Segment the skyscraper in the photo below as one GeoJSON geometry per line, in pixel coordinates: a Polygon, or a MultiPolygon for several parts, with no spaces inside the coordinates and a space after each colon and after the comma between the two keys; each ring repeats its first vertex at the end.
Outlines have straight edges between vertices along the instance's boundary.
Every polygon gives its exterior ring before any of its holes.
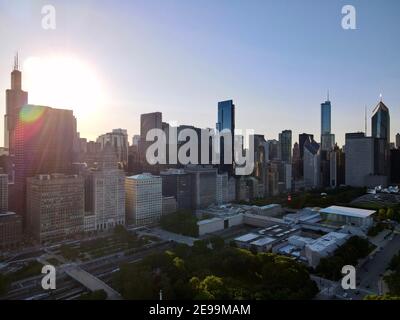
{"type": "Polygon", "coordinates": [[[311,139],[307,139],[304,144],[304,156],[303,163],[304,179],[306,188],[319,188],[321,180],[320,165],[320,147],[318,143],[311,139]]]}
{"type": "Polygon", "coordinates": [[[357,187],[374,186],[383,185],[381,186],[386,186],[388,182],[388,171],[387,167],[391,164],[385,160],[385,152],[387,144],[385,139],[381,139],[372,137],[366,137],[364,133],[346,133],[345,162],[346,167],[345,174],[345,181],[346,185],[357,187]]]}
{"type": "Polygon", "coordinates": [[[138,226],[149,225],[159,222],[162,212],[162,181],[161,177],[152,175],[148,173],[145,173],[125,178],[126,206],[126,218],[129,224],[133,224],[138,226]]]}
{"type": "Polygon", "coordinates": [[[300,154],[300,158],[303,159],[304,153],[304,145],[306,141],[310,139],[310,140],[314,140],[314,135],[312,134],[303,133],[299,135],[299,144],[300,154]]]}
{"type": "Polygon", "coordinates": [[[396,142],[396,148],[399,149],[400,149],[400,133],[397,133],[396,136],[396,140],[395,138],[396,142]]]}
{"type": "Polygon", "coordinates": [[[325,102],[321,104],[321,150],[329,151],[332,150],[335,144],[335,137],[331,132],[331,103],[329,100],[329,95],[328,98],[325,102]]]}
{"type": "Polygon", "coordinates": [[[14,156],[15,148],[15,132],[19,113],[22,107],[28,103],[28,93],[22,90],[22,75],[19,69],[18,53],[15,58],[14,65],[14,69],[11,74],[11,89],[6,90],[6,113],[4,119],[4,147],[9,149],[9,154],[14,156]]]}
{"type": "Polygon", "coordinates": [[[380,101],[373,111],[372,122],[372,137],[377,138],[385,139],[389,144],[390,142],[390,117],[389,110],[385,104],[381,101],[380,101]]]}
{"type": "Polygon", "coordinates": [[[48,107],[33,105],[26,105],[20,110],[15,131],[15,186],[11,203],[13,211],[25,216],[26,178],[34,176],[38,174],[59,173],[70,173],[72,168],[73,156],[74,139],[76,139],[76,119],[71,110],[55,109],[48,107]]]}
{"type": "Polygon", "coordinates": [[[28,230],[35,239],[41,242],[60,240],[74,236],[83,232],[84,214],[84,178],[76,175],[69,176],[61,174],[54,174],[52,175],[40,175],[33,177],[27,179],[27,218],[28,230]]]}
{"type": "Polygon", "coordinates": [[[281,154],[280,159],[285,162],[290,163],[292,162],[292,131],[290,130],[283,130],[279,135],[280,152],[281,154]]]}
{"type": "Polygon", "coordinates": [[[112,132],[107,133],[102,135],[97,138],[97,142],[100,143],[102,149],[109,144],[112,148],[116,155],[121,168],[126,168],[128,164],[128,149],[129,147],[127,130],[123,129],[113,129],[112,132]]]}
{"type": "Polygon", "coordinates": [[[220,132],[224,130],[230,130],[231,135],[232,155],[232,159],[231,163],[227,158],[225,161],[224,153],[224,139],[221,139],[220,144],[220,167],[223,171],[227,171],[232,174],[233,170],[234,145],[235,125],[235,106],[232,100],[228,100],[226,101],[218,102],[218,121],[216,125],[216,129],[220,132]],[[226,161],[230,163],[224,163],[226,161]]]}
{"type": "Polygon", "coordinates": [[[330,134],[331,132],[331,103],[328,98],[325,102],[321,104],[321,135],[326,134],[330,134]]]}
{"type": "Polygon", "coordinates": [[[117,162],[117,158],[113,148],[110,144],[107,144],[102,151],[99,161],[100,164],[96,170],[92,170],[87,177],[86,182],[86,204],[87,210],[94,215],[92,230],[100,231],[110,230],[118,225],[125,225],[125,192],[124,188],[125,180],[125,176],[123,171],[118,169],[117,162]]]}
{"type": "Polygon", "coordinates": [[[153,129],[162,129],[162,113],[160,112],[153,112],[155,113],[142,114],[141,116],[140,129],[140,134],[139,149],[140,159],[143,164],[147,164],[146,155],[147,148],[154,142],[148,141],[146,141],[146,136],[149,131],[153,129]]]}

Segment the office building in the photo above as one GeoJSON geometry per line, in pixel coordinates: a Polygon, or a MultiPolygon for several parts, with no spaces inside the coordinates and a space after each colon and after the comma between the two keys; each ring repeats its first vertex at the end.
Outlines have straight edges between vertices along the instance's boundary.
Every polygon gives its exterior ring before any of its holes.
{"type": "Polygon", "coordinates": [[[13,212],[8,212],[8,174],[0,174],[0,249],[16,248],[20,242],[22,238],[22,221],[21,217],[13,212]]]}
{"type": "Polygon", "coordinates": [[[97,168],[91,170],[86,177],[85,191],[86,207],[86,212],[91,212],[94,216],[94,226],[89,230],[104,231],[112,229],[118,225],[125,225],[125,175],[123,171],[118,168],[117,161],[117,157],[112,146],[108,143],[102,151],[101,157],[97,168]]]}
{"type": "Polygon", "coordinates": [[[205,208],[212,204],[216,204],[216,186],[217,170],[210,166],[186,166],[185,171],[191,175],[192,195],[192,209],[198,209],[205,208]]]}
{"type": "Polygon", "coordinates": [[[129,147],[127,130],[123,129],[113,129],[112,132],[108,133],[102,135],[97,138],[97,142],[101,144],[101,149],[105,148],[106,145],[110,144],[117,157],[117,160],[120,165],[120,168],[127,168],[128,162],[128,149],[129,147]]]}
{"type": "Polygon", "coordinates": [[[267,140],[267,152],[266,157],[267,161],[278,160],[279,160],[281,155],[279,141],[275,140],[267,140]]]}
{"type": "Polygon", "coordinates": [[[20,112],[22,107],[28,103],[28,93],[22,90],[22,74],[19,69],[18,53],[15,58],[14,64],[14,68],[11,74],[11,89],[6,90],[6,111],[4,119],[4,147],[8,150],[10,155],[15,155],[15,133],[20,112]]]}
{"type": "Polygon", "coordinates": [[[292,131],[290,130],[283,130],[279,135],[280,156],[280,160],[285,162],[287,163],[291,163],[292,161],[292,131]]]}
{"type": "Polygon", "coordinates": [[[320,147],[318,143],[313,140],[306,140],[304,144],[304,150],[303,167],[305,187],[308,188],[316,188],[320,187],[321,180],[320,163],[320,147]]]}
{"type": "Polygon", "coordinates": [[[168,169],[159,173],[162,179],[162,193],[164,197],[175,197],[177,204],[177,209],[190,209],[192,206],[192,192],[191,175],[187,173],[182,169],[168,169]]]}
{"type": "Polygon", "coordinates": [[[83,233],[84,227],[84,178],[74,175],[53,174],[51,175],[39,175],[27,179],[27,220],[29,233],[38,242],[43,243],[57,241],[73,237],[83,233]]]}
{"type": "Polygon", "coordinates": [[[385,160],[386,158],[386,146],[387,144],[385,139],[379,139],[371,137],[366,137],[364,133],[346,133],[345,160],[346,165],[345,176],[345,181],[346,185],[357,187],[374,186],[381,185],[386,186],[388,182],[387,169],[389,162],[385,160]]]}
{"type": "Polygon", "coordinates": [[[397,133],[395,139],[396,142],[395,143],[397,149],[400,149],[400,133],[397,133]]]}
{"type": "Polygon", "coordinates": [[[72,110],[66,110],[34,105],[26,105],[21,108],[15,134],[15,183],[10,205],[12,211],[25,216],[26,182],[26,178],[34,176],[38,174],[61,173],[71,174],[74,154],[74,144],[77,137],[76,124],[76,119],[73,114],[72,110]]]}
{"type": "Polygon", "coordinates": [[[231,155],[231,159],[226,159],[224,152],[224,145],[225,143],[223,138],[221,138],[219,152],[220,150],[220,170],[228,172],[231,174],[233,173],[234,142],[235,128],[235,106],[232,100],[228,100],[226,101],[222,101],[218,103],[218,121],[216,125],[217,131],[221,132],[225,130],[230,130],[231,139],[230,144],[231,142],[232,150],[231,155]]]}
{"type": "Polygon", "coordinates": [[[229,177],[227,173],[216,174],[216,204],[221,205],[227,203],[228,195],[228,185],[229,177]]]}
{"type": "Polygon", "coordinates": [[[177,212],[177,203],[175,197],[171,196],[172,197],[162,197],[162,215],[166,215],[177,212]]]}
{"type": "Polygon", "coordinates": [[[153,129],[162,129],[162,113],[160,112],[153,112],[155,113],[141,114],[140,131],[139,150],[141,161],[144,164],[148,164],[146,158],[146,154],[147,148],[154,142],[150,141],[146,141],[146,137],[148,132],[153,129]]]}
{"type": "Polygon", "coordinates": [[[386,140],[389,145],[390,141],[390,117],[389,110],[385,104],[381,101],[380,101],[373,111],[373,115],[371,120],[372,122],[372,137],[386,140]]]}
{"type": "Polygon", "coordinates": [[[8,211],[8,175],[6,174],[0,174],[0,214],[5,213],[8,211]]]}
{"type": "Polygon", "coordinates": [[[15,248],[19,245],[22,239],[22,220],[21,216],[13,212],[7,212],[3,213],[0,213],[0,249],[3,250],[15,248]]]}
{"type": "Polygon", "coordinates": [[[300,154],[300,158],[303,159],[304,153],[304,145],[307,140],[313,141],[314,139],[314,135],[312,134],[303,133],[299,135],[299,144],[300,154]]]}
{"type": "Polygon", "coordinates": [[[147,173],[144,173],[130,177],[126,177],[125,181],[126,203],[126,216],[128,224],[132,224],[138,226],[144,226],[158,223],[162,214],[162,181],[161,177],[147,173]]]}

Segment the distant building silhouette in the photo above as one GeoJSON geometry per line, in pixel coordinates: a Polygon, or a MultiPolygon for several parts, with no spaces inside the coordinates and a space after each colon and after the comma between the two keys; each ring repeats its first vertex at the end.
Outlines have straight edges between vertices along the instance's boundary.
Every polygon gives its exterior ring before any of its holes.
{"type": "Polygon", "coordinates": [[[25,216],[26,212],[25,208],[26,190],[26,179],[39,174],[60,173],[71,173],[72,169],[73,157],[74,140],[77,136],[76,125],[76,119],[71,110],[57,109],[42,106],[32,105],[26,105],[20,111],[15,132],[15,182],[11,204],[12,209],[19,214],[25,216]]]}

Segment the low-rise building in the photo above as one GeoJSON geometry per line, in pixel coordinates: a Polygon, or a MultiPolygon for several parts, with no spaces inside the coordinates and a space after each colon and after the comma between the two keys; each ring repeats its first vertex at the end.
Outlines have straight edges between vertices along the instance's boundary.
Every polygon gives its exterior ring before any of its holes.
{"type": "Polygon", "coordinates": [[[348,234],[341,233],[335,232],[331,232],[317,239],[313,242],[305,246],[305,255],[310,266],[315,268],[319,265],[320,259],[328,256],[332,254],[338,248],[345,243],[349,236],[348,234]]]}
{"type": "Polygon", "coordinates": [[[224,220],[220,218],[214,217],[216,218],[207,219],[199,221],[197,223],[199,231],[199,236],[219,231],[224,229],[224,220]]]}
{"type": "Polygon", "coordinates": [[[336,206],[330,206],[332,207],[325,208],[320,210],[320,213],[323,219],[336,223],[350,225],[360,227],[364,229],[367,229],[373,225],[373,215],[377,212],[374,210],[368,210],[355,208],[336,206]]]}

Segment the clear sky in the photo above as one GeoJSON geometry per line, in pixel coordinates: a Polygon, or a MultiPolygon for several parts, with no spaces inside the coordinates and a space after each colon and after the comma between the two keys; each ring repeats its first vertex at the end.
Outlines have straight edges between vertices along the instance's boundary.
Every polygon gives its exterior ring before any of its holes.
{"type": "Polygon", "coordinates": [[[114,128],[126,128],[131,136],[139,132],[140,113],[163,111],[163,120],[203,127],[215,127],[218,101],[232,98],[236,105],[236,128],[252,129],[270,139],[277,138],[279,132],[285,129],[293,129],[295,142],[300,132],[315,133],[318,139],[320,130],[320,103],[324,101],[329,87],[332,104],[332,130],[340,144],[344,143],[344,132],[364,131],[364,107],[368,107],[369,117],[381,94],[391,113],[392,140],[400,128],[400,1],[394,0],[145,0],[138,1],[105,0],[36,0],[0,0],[0,112],[5,113],[5,89],[10,87],[9,74],[11,70],[15,51],[20,51],[25,89],[29,91],[31,103],[73,109],[78,118],[78,128],[82,136],[92,139],[114,128]],[[56,9],[57,30],[44,30],[41,26],[41,7],[51,3],[56,9]],[[353,4],[357,14],[357,30],[345,30],[341,28],[342,5],[353,4]],[[73,58],[75,69],[67,63],[57,68],[57,61],[64,62],[67,56],[73,58]],[[32,68],[32,59],[40,59],[46,72],[38,70],[38,64],[32,68]]]}

